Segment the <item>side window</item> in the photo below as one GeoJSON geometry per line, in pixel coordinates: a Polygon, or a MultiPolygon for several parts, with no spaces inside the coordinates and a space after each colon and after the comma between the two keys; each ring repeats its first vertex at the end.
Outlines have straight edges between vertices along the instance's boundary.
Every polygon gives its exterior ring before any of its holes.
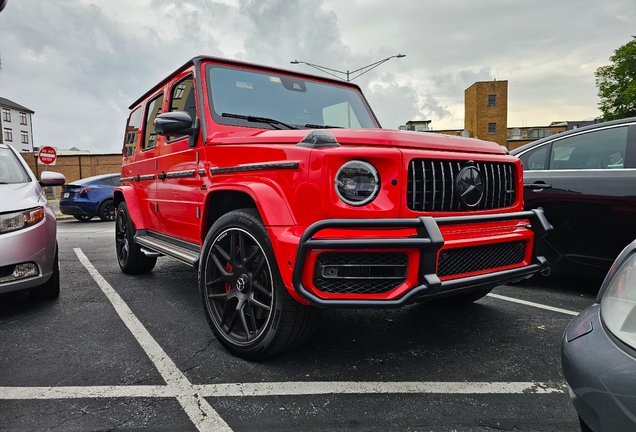
{"type": "Polygon", "coordinates": [[[546,170],[545,164],[547,152],[551,145],[547,144],[531,150],[527,152],[520,156],[525,170],[546,170]]]}
{"type": "Polygon", "coordinates": [[[124,153],[125,157],[129,157],[135,153],[138,141],[139,131],[141,124],[141,107],[138,107],[130,114],[126,129],[126,134],[124,144],[124,153]]]}
{"type": "Polygon", "coordinates": [[[618,169],[623,168],[623,162],[626,148],[628,127],[619,127],[589,132],[562,139],[554,142],[550,158],[550,169],[618,169]]]}
{"type": "MultiPolygon", "coordinates": [[[[194,81],[192,75],[175,84],[172,90],[170,104],[170,111],[184,111],[188,113],[193,120],[196,118],[196,106],[194,86],[194,81]]],[[[173,142],[183,138],[183,136],[179,137],[168,137],[168,142],[173,142]]]]}
{"type": "Polygon", "coordinates": [[[163,93],[149,102],[146,109],[146,118],[144,132],[144,141],[142,144],[142,149],[145,150],[156,147],[157,143],[157,134],[154,128],[154,119],[162,112],[163,100],[163,93]]]}

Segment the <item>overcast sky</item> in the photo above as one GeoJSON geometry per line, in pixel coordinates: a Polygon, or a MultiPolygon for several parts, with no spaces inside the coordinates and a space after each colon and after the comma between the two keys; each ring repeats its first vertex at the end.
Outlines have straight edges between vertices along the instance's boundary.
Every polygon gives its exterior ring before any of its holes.
{"type": "Polygon", "coordinates": [[[51,145],[61,149],[76,147],[96,153],[120,152],[129,105],[159,80],[192,57],[203,54],[233,58],[321,74],[305,65],[290,65],[294,58],[339,70],[353,70],[400,52],[407,57],[391,60],[357,79],[384,128],[395,128],[409,120],[432,120],[433,129],[463,129],[464,90],[476,81],[509,80],[508,126],[542,126],[558,120],[584,120],[600,115],[593,71],[607,63],[616,48],[630,41],[636,30],[636,2],[632,0],[243,0],[10,0],[0,15],[0,95],[33,110],[34,145],[51,145]]]}

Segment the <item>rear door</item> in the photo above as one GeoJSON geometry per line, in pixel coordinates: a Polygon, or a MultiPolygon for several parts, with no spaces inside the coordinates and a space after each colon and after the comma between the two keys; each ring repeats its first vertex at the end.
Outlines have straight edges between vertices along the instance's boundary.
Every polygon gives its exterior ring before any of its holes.
{"type": "Polygon", "coordinates": [[[548,221],[556,228],[548,237],[548,243],[561,254],[578,263],[607,268],[628,242],[636,238],[636,193],[636,126],[632,124],[622,124],[582,132],[553,140],[520,155],[524,165],[524,198],[526,208],[544,208],[548,221]]]}

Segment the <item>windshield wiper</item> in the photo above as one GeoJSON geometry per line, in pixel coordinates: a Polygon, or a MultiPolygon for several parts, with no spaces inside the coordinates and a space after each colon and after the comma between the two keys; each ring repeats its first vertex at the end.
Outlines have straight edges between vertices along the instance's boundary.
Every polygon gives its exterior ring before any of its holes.
{"type": "Polygon", "coordinates": [[[251,122],[265,123],[269,124],[277,129],[283,129],[275,125],[281,125],[289,129],[298,129],[297,127],[290,125],[278,120],[264,117],[226,113],[222,113],[222,117],[241,119],[251,122]]]}
{"type": "Polygon", "coordinates": [[[326,125],[310,124],[305,124],[304,126],[305,128],[320,129],[321,129],[342,128],[344,127],[330,125],[326,125]]]}

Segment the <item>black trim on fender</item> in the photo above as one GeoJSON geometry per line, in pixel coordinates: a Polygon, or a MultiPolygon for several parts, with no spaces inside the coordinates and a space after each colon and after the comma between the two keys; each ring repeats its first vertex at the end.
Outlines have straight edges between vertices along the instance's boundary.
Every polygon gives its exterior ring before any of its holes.
{"type": "Polygon", "coordinates": [[[431,298],[446,295],[456,290],[466,291],[518,281],[537,272],[549,269],[549,264],[543,255],[544,236],[553,228],[545,217],[542,209],[534,209],[529,211],[490,215],[478,215],[434,218],[429,216],[412,219],[335,219],[319,221],[309,226],[300,239],[292,279],[293,287],[301,297],[314,306],[325,307],[356,307],[381,308],[400,307],[413,302],[423,295],[431,298]],[[302,285],[302,278],[308,251],[314,249],[360,249],[389,248],[420,248],[419,285],[413,288],[400,298],[391,300],[328,300],[318,297],[302,285]],[[444,226],[471,223],[481,223],[527,219],[531,222],[529,229],[534,233],[532,264],[523,267],[443,281],[436,275],[437,253],[445,243],[439,227],[444,226]],[[349,228],[361,229],[390,228],[416,228],[417,237],[403,238],[361,239],[314,239],[313,236],[323,229],[346,229],[349,228]]]}
{"type": "Polygon", "coordinates": [[[244,165],[232,167],[222,168],[210,168],[210,174],[234,173],[235,172],[259,171],[268,170],[293,169],[299,169],[299,162],[281,162],[279,163],[272,163],[260,164],[244,165]]]}
{"type": "Polygon", "coordinates": [[[121,178],[120,179],[120,183],[133,181],[133,177],[123,177],[121,178]]]}
{"type": "Polygon", "coordinates": [[[155,175],[153,174],[149,174],[151,175],[143,175],[139,176],[139,180],[153,180],[155,179],[155,175]]]}

